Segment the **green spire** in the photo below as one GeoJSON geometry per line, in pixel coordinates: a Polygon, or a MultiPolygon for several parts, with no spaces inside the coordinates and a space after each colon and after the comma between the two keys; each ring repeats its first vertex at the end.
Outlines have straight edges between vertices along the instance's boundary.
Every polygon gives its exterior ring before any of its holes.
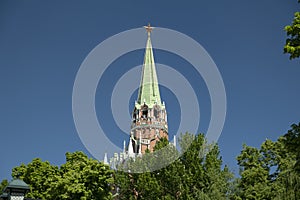
{"type": "Polygon", "coordinates": [[[149,25],[145,27],[148,33],[148,37],[145,51],[143,67],[141,80],[138,97],[137,104],[141,105],[145,102],[151,109],[156,102],[158,106],[159,105],[162,106],[161,101],[159,89],[158,82],[155,65],[152,46],[150,36],[150,34],[153,28],[149,25]]]}

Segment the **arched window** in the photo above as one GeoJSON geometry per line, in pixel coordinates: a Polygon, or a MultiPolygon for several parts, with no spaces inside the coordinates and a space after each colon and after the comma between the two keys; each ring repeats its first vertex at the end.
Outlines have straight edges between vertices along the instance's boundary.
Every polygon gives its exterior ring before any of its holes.
{"type": "Polygon", "coordinates": [[[159,106],[155,106],[153,107],[154,111],[153,113],[155,118],[158,119],[160,118],[160,110],[159,106]]]}
{"type": "Polygon", "coordinates": [[[135,107],[132,115],[132,119],[134,123],[136,122],[137,118],[137,110],[135,107]]]}
{"type": "Polygon", "coordinates": [[[142,113],[140,114],[142,114],[141,118],[146,119],[148,118],[148,107],[145,103],[141,109],[142,113]]]}

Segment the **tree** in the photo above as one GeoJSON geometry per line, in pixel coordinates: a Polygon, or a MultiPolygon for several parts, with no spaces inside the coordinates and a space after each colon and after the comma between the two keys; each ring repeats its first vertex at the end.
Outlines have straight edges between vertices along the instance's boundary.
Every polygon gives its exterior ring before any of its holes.
{"type": "Polygon", "coordinates": [[[162,183],[157,177],[161,170],[156,171],[152,171],[158,163],[156,157],[161,158],[158,160],[162,161],[164,160],[163,155],[158,155],[156,154],[158,150],[169,144],[169,142],[163,137],[156,145],[154,149],[154,153],[147,152],[141,157],[136,157],[135,160],[131,159],[126,160],[124,163],[118,166],[118,170],[115,174],[115,180],[118,190],[118,199],[161,199],[162,193],[162,183]]]}
{"type": "Polygon", "coordinates": [[[286,199],[293,200],[300,199],[300,180],[297,166],[299,153],[299,126],[294,124],[287,134],[278,138],[278,140],[274,142],[270,140],[267,140],[258,148],[251,147],[244,145],[240,155],[236,158],[240,167],[240,173],[241,177],[238,181],[236,190],[235,199],[286,199]]]}
{"type": "Polygon", "coordinates": [[[177,199],[187,200],[194,199],[226,199],[229,193],[229,184],[233,176],[227,167],[221,169],[222,161],[219,155],[219,150],[217,144],[207,144],[203,134],[195,135],[189,133],[181,134],[179,141],[180,148],[185,151],[180,158],[179,153],[176,148],[165,139],[161,139],[156,145],[153,153],[144,154],[143,157],[138,157],[135,161],[131,160],[118,167],[123,171],[117,171],[115,181],[119,190],[118,199],[162,199],[166,200],[177,199]],[[147,172],[142,173],[130,173],[125,172],[130,164],[132,169],[142,169],[147,172]],[[152,165],[157,166],[165,166],[155,171],[147,171],[147,169],[153,169],[152,165]],[[166,166],[160,164],[165,162],[170,164],[166,166]],[[156,157],[160,159],[153,159],[156,157]]]}
{"type": "Polygon", "coordinates": [[[141,199],[174,200],[186,200],[199,199],[216,200],[229,198],[231,194],[231,180],[233,176],[227,167],[222,168],[222,161],[217,144],[207,144],[204,134],[195,135],[188,133],[181,135],[179,142],[181,150],[185,150],[180,158],[179,152],[167,139],[163,138],[158,142],[152,153],[149,152],[134,159],[127,159],[122,163],[117,166],[118,171],[113,171],[106,165],[93,159],[91,159],[81,152],[70,153],[66,153],[66,162],[59,167],[43,161],[37,158],[27,165],[23,164],[13,169],[12,176],[14,177],[18,176],[31,186],[31,190],[27,195],[31,198],[35,198],[57,200],[69,200],[74,199],[83,200],[114,199],[112,198],[131,200],[141,199]]]}
{"type": "Polygon", "coordinates": [[[31,198],[36,198],[56,200],[69,200],[73,199],[84,200],[90,199],[88,200],[112,199],[111,186],[113,182],[113,171],[110,170],[109,167],[98,161],[87,157],[83,152],[77,152],[73,153],[66,153],[66,163],[59,167],[51,165],[49,162],[44,162],[39,159],[35,159],[27,165],[23,164],[13,169],[12,177],[19,175],[25,182],[31,186],[31,190],[27,196],[31,198]]]}
{"type": "Polygon", "coordinates": [[[8,181],[5,179],[1,182],[0,187],[0,196],[3,192],[4,188],[8,185],[8,181]]]}
{"type": "Polygon", "coordinates": [[[296,157],[296,162],[294,166],[294,170],[300,175],[300,121],[297,126],[297,124],[290,125],[292,129],[287,132],[284,136],[284,143],[286,147],[290,153],[295,155],[296,157]]]}
{"type": "MultiPolygon", "coordinates": [[[[284,47],[284,53],[286,53],[290,54],[290,59],[294,59],[299,57],[300,55],[300,12],[296,12],[294,15],[294,18],[292,24],[285,27],[285,30],[287,34],[288,38],[287,40],[286,38],[286,43],[284,47]]],[[[300,2],[300,0],[297,1],[300,2]]]]}
{"type": "Polygon", "coordinates": [[[183,184],[186,186],[184,191],[185,199],[226,199],[228,196],[232,177],[234,176],[229,171],[227,167],[222,168],[222,160],[220,156],[219,148],[217,144],[209,144],[207,143],[203,134],[194,135],[187,133],[183,135],[179,142],[181,146],[186,147],[190,142],[190,144],[186,151],[180,159],[185,167],[183,184]]]}
{"type": "Polygon", "coordinates": [[[21,166],[15,167],[12,171],[12,177],[15,178],[19,177],[25,181],[26,183],[30,185],[31,189],[27,196],[33,198],[50,199],[51,195],[50,193],[51,185],[52,182],[55,181],[55,177],[58,175],[59,171],[57,166],[53,166],[47,161],[43,162],[41,159],[37,158],[32,160],[32,162],[27,165],[23,164],[19,165],[21,166]]]}
{"type": "Polygon", "coordinates": [[[113,182],[112,176],[113,172],[107,166],[100,162],[94,159],[88,158],[84,153],[80,152],[76,152],[74,153],[66,153],[66,163],[61,166],[59,175],[56,180],[52,185],[52,192],[56,199],[79,199],[84,200],[89,199],[109,199],[111,196],[110,190],[110,186],[113,182]]]}
{"type": "Polygon", "coordinates": [[[240,172],[241,178],[238,186],[240,189],[240,194],[236,194],[243,199],[272,199],[272,189],[270,186],[270,179],[269,172],[270,168],[264,158],[259,149],[245,145],[243,145],[243,149],[241,153],[237,158],[238,163],[240,167],[240,172]]]}
{"type": "MultiPolygon", "coordinates": [[[[178,157],[179,157],[179,153],[175,147],[174,148],[173,144],[169,144],[168,139],[164,138],[158,142],[155,146],[154,149],[154,153],[159,152],[162,148],[166,151],[158,153],[158,157],[164,159],[164,161],[168,162],[169,164],[159,170],[155,171],[155,175],[160,185],[161,189],[161,196],[165,199],[180,199],[181,196],[183,192],[183,182],[182,182],[184,174],[184,167],[182,163],[178,157]]],[[[158,161],[160,160],[162,159],[158,159],[158,161]]]]}

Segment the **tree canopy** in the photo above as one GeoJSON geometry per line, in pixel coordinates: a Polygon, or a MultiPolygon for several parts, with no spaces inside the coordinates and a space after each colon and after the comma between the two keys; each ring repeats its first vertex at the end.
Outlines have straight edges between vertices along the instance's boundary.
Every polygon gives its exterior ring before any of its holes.
{"type": "MultiPolygon", "coordinates": [[[[175,199],[190,200],[196,199],[213,200],[226,199],[245,200],[268,199],[280,200],[284,199],[293,200],[300,199],[300,172],[299,168],[300,158],[300,123],[292,125],[290,130],[275,141],[265,140],[259,148],[251,147],[244,144],[240,153],[237,157],[237,162],[240,168],[240,177],[234,177],[227,166],[223,166],[219,148],[217,144],[208,144],[203,134],[194,135],[189,133],[182,134],[179,140],[180,149],[183,153],[179,156],[180,152],[163,137],[155,147],[153,153],[148,152],[142,156],[126,160],[116,166],[118,170],[113,171],[106,165],[94,159],[87,157],[83,152],[66,153],[66,162],[59,167],[37,158],[26,165],[22,164],[12,170],[12,177],[19,177],[32,187],[26,197],[50,200],[69,200],[74,199],[85,200],[112,199],[129,200],[144,199],[171,200],[175,199]],[[168,163],[172,161],[169,165],[152,171],[153,166],[165,166],[161,163],[168,163]],[[141,173],[133,173],[135,171],[141,173]]],[[[0,186],[1,191],[8,184],[7,180],[3,180],[0,186]]]]}
{"type": "MultiPolygon", "coordinates": [[[[156,171],[150,171],[143,173],[137,174],[129,173],[122,171],[117,171],[115,175],[116,187],[118,187],[118,199],[212,199],[216,200],[229,198],[231,181],[233,177],[233,175],[226,166],[222,168],[222,161],[217,144],[207,144],[204,134],[194,135],[189,133],[181,134],[180,143],[180,148],[185,150],[184,154],[178,159],[173,162],[169,165],[156,171]]],[[[154,153],[162,148],[166,148],[169,150],[164,152],[165,155],[161,155],[163,159],[169,159],[179,153],[176,148],[165,139],[163,139],[155,145],[154,153]]],[[[144,156],[133,161],[129,164],[135,167],[143,167],[147,171],[147,166],[145,163],[157,164],[154,159],[153,162],[142,159],[148,159],[146,153],[144,156]]],[[[125,167],[121,165],[120,168],[125,167]]]]}
{"type": "Polygon", "coordinates": [[[300,199],[300,176],[298,169],[299,157],[299,143],[300,125],[293,124],[291,129],[284,135],[278,138],[278,140],[274,142],[270,140],[265,140],[259,148],[250,147],[246,145],[244,145],[240,155],[236,158],[240,167],[240,178],[237,185],[237,192],[235,195],[235,199],[284,199],[295,200],[300,199]]]}
{"type": "MultiPolygon", "coordinates": [[[[287,34],[288,38],[286,39],[286,43],[284,47],[284,53],[286,53],[290,54],[290,59],[292,59],[299,58],[300,54],[300,12],[295,12],[294,17],[294,18],[291,25],[288,25],[284,28],[287,34]]],[[[300,0],[298,0],[298,4],[300,1],[300,0]]]]}
{"type": "Polygon", "coordinates": [[[106,165],[94,159],[89,158],[82,152],[76,152],[72,153],[66,153],[66,163],[65,163],[59,167],[52,165],[47,161],[45,162],[38,158],[34,159],[27,165],[23,164],[13,169],[12,175],[13,177],[20,176],[26,183],[30,185],[31,191],[26,195],[31,198],[35,198],[57,200],[69,200],[73,199],[84,200],[90,200],[111,199],[112,197],[111,189],[113,171],[106,165]]]}

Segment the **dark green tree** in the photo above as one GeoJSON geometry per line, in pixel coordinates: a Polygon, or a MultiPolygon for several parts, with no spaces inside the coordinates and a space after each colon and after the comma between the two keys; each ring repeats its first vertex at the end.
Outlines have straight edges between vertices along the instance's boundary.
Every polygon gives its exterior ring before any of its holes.
{"type": "Polygon", "coordinates": [[[281,190],[280,195],[286,198],[291,199],[300,199],[300,151],[300,146],[299,148],[300,142],[300,123],[292,125],[290,130],[283,136],[279,138],[278,143],[280,143],[282,147],[282,151],[280,153],[281,162],[279,166],[280,172],[278,176],[280,181],[283,185],[283,189],[281,190]]]}
{"type": "Polygon", "coordinates": [[[162,162],[160,158],[162,158],[165,162],[169,163],[168,165],[154,172],[159,183],[161,188],[161,193],[162,199],[180,199],[181,196],[183,192],[183,181],[182,177],[184,176],[184,167],[182,163],[178,157],[179,157],[179,153],[175,147],[174,148],[173,144],[169,144],[169,141],[165,138],[164,138],[158,142],[154,148],[154,152],[158,152],[162,149],[164,149],[164,152],[160,152],[160,154],[156,155],[159,157],[158,162],[162,162]]]}
{"type": "Polygon", "coordinates": [[[115,186],[117,189],[117,199],[131,200],[132,199],[160,199],[161,189],[158,180],[156,179],[155,172],[150,172],[148,165],[150,157],[146,156],[151,153],[147,153],[142,157],[138,157],[134,159],[136,160],[130,159],[126,160],[125,163],[118,166],[118,171],[115,172],[115,186]],[[133,172],[139,172],[137,173],[131,173],[133,172]]]}
{"type": "Polygon", "coordinates": [[[153,153],[144,154],[142,158],[136,158],[136,160],[127,161],[124,165],[119,166],[123,171],[116,171],[116,180],[119,190],[118,199],[162,199],[166,200],[177,199],[211,199],[215,200],[228,198],[230,183],[233,176],[227,167],[221,169],[222,161],[219,155],[219,150],[217,144],[212,144],[208,145],[203,134],[195,135],[187,133],[181,135],[179,141],[181,150],[185,151],[180,158],[179,153],[176,148],[165,139],[161,139],[156,145],[153,153]],[[146,170],[144,173],[129,173],[124,169],[129,169],[129,164],[132,169],[139,169],[146,170]],[[147,171],[149,169],[153,169],[153,166],[165,166],[154,171],[147,171]],[[168,163],[168,165],[163,164],[168,163]]]}
{"type": "Polygon", "coordinates": [[[270,140],[267,140],[258,148],[251,147],[244,145],[241,153],[237,158],[240,169],[240,173],[241,177],[238,181],[236,190],[235,199],[282,199],[295,200],[300,199],[300,177],[297,170],[298,156],[298,149],[299,147],[297,141],[299,133],[299,126],[294,124],[287,134],[278,138],[278,140],[274,142],[270,140]]]}
{"type": "Polygon", "coordinates": [[[251,147],[244,145],[241,154],[237,158],[238,163],[240,167],[240,172],[241,178],[239,183],[240,191],[241,193],[237,195],[243,199],[272,199],[272,191],[269,173],[270,169],[266,161],[258,148],[251,147]]]}
{"type": "Polygon", "coordinates": [[[296,157],[296,162],[294,166],[294,170],[299,174],[300,177],[300,121],[298,124],[294,124],[290,127],[293,129],[288,130],[288,131],[284,136],[284,144],[288,151],[296,157]]]}
{"type": "Polygon", "coordinates": [[[181,160],[184,166],[184,176],[183,180],[184,190],[183,199],[226,199],[228,196],[230,188],[231,180],[233,177],[232,173],[226,167],[222,169],[222,160],[219,154],[220,154],[217,144],[209,144],[207,143],[203,134],[194,135],[187,133],[180,139],[180,145],[184,147],[184,148],[190,143],[189,147],[183,155],[182,154],[181,160]]]}

